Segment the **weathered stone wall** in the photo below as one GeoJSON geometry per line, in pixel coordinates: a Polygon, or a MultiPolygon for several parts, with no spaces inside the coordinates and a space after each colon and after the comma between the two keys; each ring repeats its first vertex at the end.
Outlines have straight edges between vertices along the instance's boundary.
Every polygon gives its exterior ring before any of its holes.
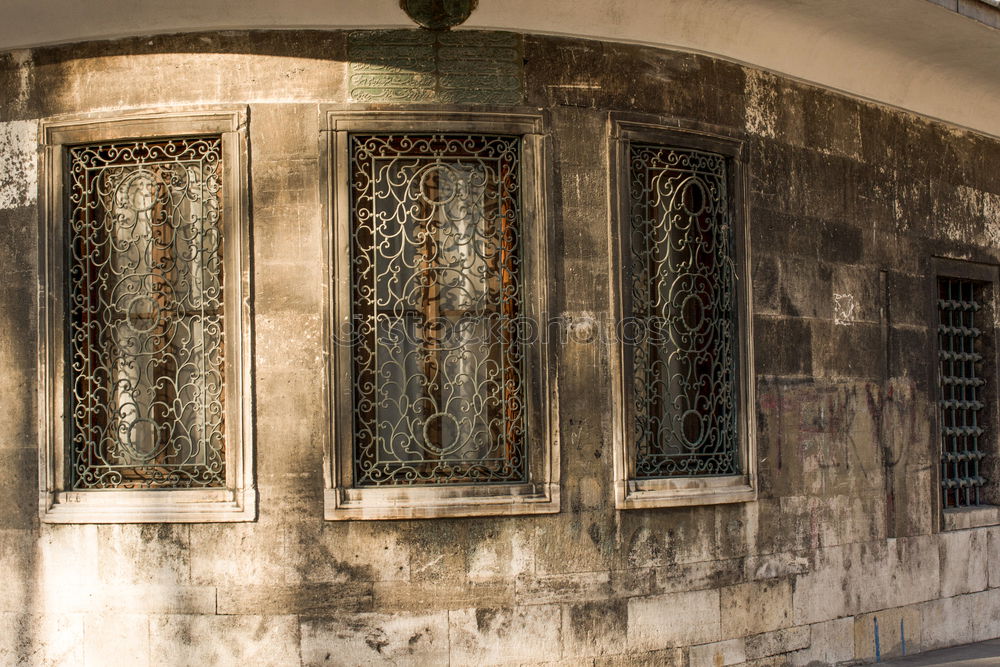
{"type": "Polygon", "coordinates": [[[15,53],[0,57],[0,397],[0,662],[36,664],[331,664],[387,661],[419,663],[712,664],[828,664],[874,657],[876,618],[882,655],[922,650],[1000,636],[1000,528],[941,533],[931,476],[934,463],[931,254],[1000,262],[1000,142],[730,63],[642,47],[534,37],[522,40],[526,102],[551,111],[553,147],[555,309],[560,316],[603,319],[608,317],[608,110],[636,110],[747,132],[761,499],[745,504],[616,512],[612,496],[609,348],[575,339],[557,348],[564,511],[551,516],[364,522],[322,521],[323,445],[329,411],[324,403],[322,205],[319,178],[319,103],[349,101],[346,35],[290,32],[156,37],[15,53]],[[201,103],[247,103],[250,107],[257,476],[261,513],[256,523],[173,525],[40,525],[37,512],[36,287],[37,270],[36,119],[67,113],[201,103]]]}

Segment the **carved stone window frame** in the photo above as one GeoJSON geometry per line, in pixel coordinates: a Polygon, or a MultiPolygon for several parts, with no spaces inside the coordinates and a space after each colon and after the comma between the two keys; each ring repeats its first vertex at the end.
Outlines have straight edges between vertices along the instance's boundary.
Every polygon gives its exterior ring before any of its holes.
{"type": "Polygon", "coordinates": [[[141,111],[115,114],[98,113],[51,118],[40,122],[42,176],[39,180],[38,365],[39,439],[39,488],[40,520],[45,523],[186,523],[251,521],[256,518],[257,494],[254,486],[251,371],[247,108],[242,106],[141,111]],[[133,140],[153,140],[210,135],[221,137],[223,166],[222,232],[225,243],[223,264],[224,282],[225,369],[224,374],[226,487],[209,489],[108,489],[77,491],[69,489],[68,451],[68,391],[66,329],[66,226],[65,217],[67,197],[64,175],[69,146],[133,140]]]}
{"type": "Polygon", "coordinates": [[[350,215],[351,200],[349,138],[352,133],[431,133],[510,134],[521,137],[522,240],[524,296],[521,313],[539,326],[546,320],[551,279],[548,255],[551,216],[548,201],[548,141],[543,114],[539,109],[511,108],[409,108],[347,107],[331,105],[321,107],[320,166],[324,191],[327,285],[324,341],[328,363],[327,400],[332,416],[325,449],[325,491],[324,516],[326,520],[394,519],[558,513],[560,506],[558,421],[552,355],[541,336],[525,343],[527,423],[526,450],[528,458],[527,483],[464,485],[453,484],[373,487],[358,488],[353,485],[353,433],[352,346],[335,344],[334,333],[349,331],[351,314],[350,215]]]}
{"type": "Polygon", "coordinates": [[[634,476],[636,451],[632,438],[631,418],[633,361],[630,347],[618,336],[612,336],[611,367],[613,409],[614,488],[616,508],[620,510],[747,502],[756,500],[758,489],[756,463],[755,414],[749,242],[745,169],[747,148],[741,138],[707,125],[630,113],[611,113],[608,120],[609,130],[610,204],[611,312],[617,324],[629,317],[627,274],[625,262],[629,256],[629,151],[632,143],[652,144],[668,148],[700,150],[720,154],[726,158],[736,257],[737,341],[737,379],[739,450],[742,471],[736,475],[639,479],[634,476]]]}

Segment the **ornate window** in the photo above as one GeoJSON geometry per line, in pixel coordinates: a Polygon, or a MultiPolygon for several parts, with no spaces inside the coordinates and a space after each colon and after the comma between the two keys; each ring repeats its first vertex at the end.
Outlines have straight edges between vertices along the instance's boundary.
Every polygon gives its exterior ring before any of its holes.
{"type": "Polygon", "coordinates": [[[455,117],[423,113],[328,113],[335,189],[333,248],[335,326],[331,340],[334,363],[334,421],[327,517],[334,519],[547,512],[558,510],[558,497],[551,462],[554,439],[547,428],[551,402],[541,400],[547,379],[545,351],[535,337],[545,290],[545,233],[537,185],[541,141],[537,116],[455,117]]]}
{"type": "Polygon", "coordinates": [[[47,123],[45,129],[49,197],[41,235],[46,247],[43,293],[50,295],[43,307],[43,363],[49,371],[44,387],[49,419],[43,456],[42,517],[47,521],[169,521],[244,520],[254,517],[253,492],[247,489],[249,432],[244,425],[245,322],[242,305],[247,286],[242,167],[245,141],[240,113],[222,112],[87,122],[47,123]]]}
{"type": "Polygon", "coordinates": [[[997,349],[995,337],[997,266],[940,258],[934,258],[935,336],[937,343],[937,361],[939,457],[938,473],[943,525],[948,530],[1000,523],[997,490],[997,482],[1000,465],[995,454],[995,445],[998,405],[995,386],[997,349]]]}
{"type": "Polygon", "coordinates": [[[619,351],[616,358],[620,380],[616,400],[616,503],[621,508],[746,501],[756,497],[750,443],[749,320],[747,310],[746,238],[743,223],[739,141],[701,133],[672,130],[613,117],[613,154],[616,160],[618,222],[613,235],[618,276],[614,291],[619,351]]]}

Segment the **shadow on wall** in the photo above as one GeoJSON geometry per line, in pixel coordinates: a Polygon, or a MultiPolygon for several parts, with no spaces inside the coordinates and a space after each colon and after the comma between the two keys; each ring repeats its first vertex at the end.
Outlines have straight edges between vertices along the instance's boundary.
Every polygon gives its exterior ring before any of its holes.
{"type": "Polygon", "coordinates": [[[0,281],[0,382],[0,395],[5,397],[0,415],[0,525],[0,636],[13,641],[8,647],[0,646],[0,662],[20,664],[34,662],[40,649],[36,640],[42,611],[38,597],[38,544],[36,416],[36,315],[34,285],[36,246],[36,219],[34,165],[36,123],[32,121],[0,123],[0,266],[4,267],[4,280],[0,281]]]}

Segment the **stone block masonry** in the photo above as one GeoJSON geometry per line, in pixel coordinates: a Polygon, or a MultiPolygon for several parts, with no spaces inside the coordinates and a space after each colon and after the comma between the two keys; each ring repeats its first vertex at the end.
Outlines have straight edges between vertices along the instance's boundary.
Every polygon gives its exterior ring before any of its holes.
{"type": "Polygon", "coordinates": [[[323,518],[324,446],[330,423],[322,309],[330,291],[323,246],[330,193],[321,188],[320,104],[356,105],[361,78],[378,69],[380,38],[404,45],[401,34],[287,31],[159,36],[52,47],[0,58],[0,397],[0,664],[61,665],[537,664],[834,665],[908,653],[1000,636],[1000,527],[942,531],[934,478],[937,455],[932,255],[1000,264],[1000,141],[733,63],[650,47],[531,35],[487,35],[470,43],[504,44],[503,61],[484,60],[501,99],[545,110],[549,179],[553,315],[589,326],[609,321],[609,191],[609,112],[629,111],[742,136],[745,141],[759,486],[755,502],[675,508],[614,509],[611,348],[601,336],[555,341],[562,510],[552,515],[329,522],[323,518]],[[235,524],[42,525],[38,513],[37,427],[38,121],[69,113],[246,104],[249,122],[254,413],[259,519],[235,524]],[[369,56],[362,65],[350,59],[360,44],[369,56]]]}

